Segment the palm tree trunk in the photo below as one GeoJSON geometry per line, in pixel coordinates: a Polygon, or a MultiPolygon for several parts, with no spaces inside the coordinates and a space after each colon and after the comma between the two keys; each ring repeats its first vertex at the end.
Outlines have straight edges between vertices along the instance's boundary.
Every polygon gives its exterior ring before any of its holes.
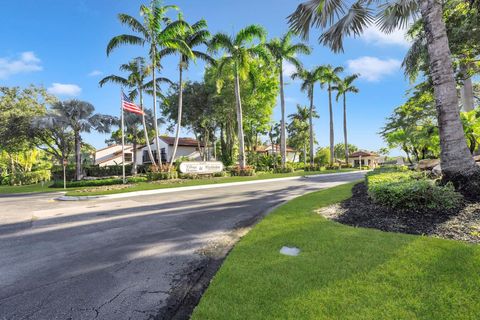
{"type": "Polygon", "coordinates": [[[151,145],[149,139],[148,131],[146,123],[145,115],[145,111],[143,105],[143,94],[141,89],[139,86],[138,91],[139,89],[140,105],[142,112],[143,110],[142,119],[142,124],[144,132],[147,148],[149,157],[152,164],[152,165],[156,167],[156,163],[151,149],[151,145]]]}
{"type": "Polygon", "coordinates": [[[81,178],[81,138],[79,132],[74,132],[75,148],[75,167],[76,171],[75,178],[76,180],[80,180],[81,178]]]}
{"type": "Polygon", "coordinates": [[[281,59],[280,61],[280,66],[279,70],[280,76],[280,89],[281,111],[281,137],[280,144],[281,160],[281,164],[282,168],[285,168],[286,162],[286,136],[285,115],[285,107],[286,109],[285,103],[284,90],[283,69],[283,64],[281,59]]]}
{"type": "Polygon", "coordinates": [[[133,160],[131,172],[133,176],[137,175],[137,151],[136,153],[137,147],[137,129],[136,124],[134,124],[133,141],[133,145],[132,160],[133,160]]]}
{"type": "Polygon", "coordinates": [[[243,118],[241,100],[240,88],[240,84],[238,71],[238,67],[239,66],[235,65],[235,88],[236,104],[236,108],[238,128],[239,151],[239,160],[238,158],[240,169],[244,169],[246,165],[245,156],[244,138],[243,125],[243,118]]]}
{"type": "Polygon", "coordinates": [[[177,123],[175,137],[174,145],[171,159],[170,160],[170,166],[172,166],[175,160],[175,158],[178,146],[180,132],[182,116],[183,100],[183,77],[182,58],[180,58],[179,71],[179,89],[178,108],[177,123]]]}
{"type": "Polygon", "coordinates": [[[453,71],[451,57],[445,24],[443,20],[443,13],[442,4],[437,0],[421,0],[420,7],[422,16],[427,37],[427,46],[430,64],[430,72],[434,87],[434,93],[436,102],[441,150],[441,162],[442,172],[446,180],[457,180],[453,177],[459,178],[468,176],[478,170],[468,148],[459,114],[457,91],[453,71]]]}
{"type": "Polygon", "coordinates": [[[349,162],[349,152],[347,134],[347,118],[346,111],[347,113],[346,104],[346,95],[344,92],[343,97],[343,122],[344,136],[345,152],[345,156],[347,166],[349,162]]]}
{"type": "Polygon", "coordinates": [[[329,108],[329,114],[330,122],[329,120],[330,132],[330,165],[332,165],[334,161],[334,133],[333,114],[332,102],[331,91],[331,85],[332,84],[328,83],[328,88],[329,108]]]}
{"type": "Polygon", "coordinates": [[[313,116],[313,106],[314,108],[313,101],[313,84],[310,90],[310,106],[309,123],[310,149],[309,153],[310,157],[310,166],[314,166],[314,145],[313,116]]]}
{"type": "Polygon", "coordinates": [[[461,63],[460,67],[460,71],[464,77],[465,79],[462,87],[460,91],[461,95],[462,105],[462,110],[467,112],[472,110],[474,109],[473,94],[473,88],[472,79],[468,74],[468,70],[466,65],[461,63]]]}
{"type": "Polygon", "coordinates": [[[303,155],[304,167],[308,166],[307,165],[307,147],[306,143],[304,143],[303,150],[303,155]]]}
{"type": "MultiPolygon", "coordinates": [[[[156,72],[155,74],[156,66],[156,62],[154,58],[152,60],[152,69],[153,91],[153,101],[154,119],[154,123],[155,135],[154,139],[156,147],[157,154],[158,160],[158,165],[161,170],[163,166],[162,164],[161,153],[159,142],[159,133],[157,119],[158,119],[157,115],[156,90],[156,72]]],[[[153,49],[153,57],[155,57],[156,53],[156,51],[154,47],[153,49]]]]}

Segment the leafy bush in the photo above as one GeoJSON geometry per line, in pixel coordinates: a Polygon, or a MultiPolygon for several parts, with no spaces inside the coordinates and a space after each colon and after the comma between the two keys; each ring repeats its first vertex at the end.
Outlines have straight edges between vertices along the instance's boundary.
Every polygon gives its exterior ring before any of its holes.
{"type": "Polygon", "coordinates": [[[147,177],[148,181],[157,181],[162,180],[177,179],[178,177],[178,172],[176,171],[168,171],[162,172],[164,171],[160,172],[149,172],[147,173],[147,177]]]}
{"type": "Polygon", "coordinates": [[[341,167],[342,166],[338,163],[333,163],[327,166],[326,167],[327,170],[339,170],[341,167]]]}
{"type": "MultiPolygon", "coordinates": [[[[88,187],[103,186],[121,184],[124,182],[121,178],[110,178],[108,179],[84,180],[67,182],[66,186],[70,188],[88,187]]],[[[55,188],[63,187],[63,181],[55,181],[52,187],[57,187],[55,188]]]]}
{"type": "MultiPolygon", "coordinates": [[[[58,181],[56,180],[61,180],[62,182],[62,187],[63,185],[63,166],[59,166],[57,165],[52,167],[51,171],[53,180],[58,181]]],[[[75,169],[74,165],[68,165],[66,168],[66,181],[70,181],[75,179],[75,169]]]]}
{"type": "Polygon", "coordinates": [[[308,172],[309,171],[324,171],[326,168],[323,166],[318,165],[310,166],[308,165],[303,169],[308,172]]]}
{"type": "Polygon", "coordinates": [[[148,180],[146,176],[137,176],[133,177],[128,177],[127,180],[128,183],[134,183],[147,182],[148,180]]]}
{"type": "Polygon", "coordinates": [[[443,186],[437,185],[434,180],[427,179],[424,175],[416,172],[408,171],[398,171],[382,172],[377,170],[367,175],[368,194],[374,202],[390,208],[402,210],[448,210],[456,208],[461,204],[462,196],[456,192],[452,184],[447,184],[443,186]]]}
{"type": "Polygon", "coordinates": [[[292,166],[288,166],[288,164],[285,168],[279,167],[276,168],[272,171],[275,173],[291,173],[295,171],[295,170],[292,166]]]}
{"type": "Polygon", "coordinates": [[[38,171],[24,172],[17,172],[14,174],[10,174],[2,176],[1,180],[1,184],[10,185],[23,185],[36,184],[43,181],[50,181],[51,177],[51,170],[36,170],[38,171]]]}
{"type": "MultiPolygon", "coordinates": [[[[83,170],[86,176],[91,177],[102,177],[117,176],[121,176],[122,174],[122,166],[120,165],[105,166],[101,167],[97,165],[98,166],[87,166],[83,168],[83,170]]],[[[125,165],[125,171],[126,175],[131,175],[132,165],[125,165]]]]}
{"type": "Polygon", "coordinates": [[[230,172],[231,176],[254,176],[255,174],[255,169],[251,166],[247,166],[243,169],[242,169],[238,166],[233,166],[228,168],[229,172],[230,172]]]}

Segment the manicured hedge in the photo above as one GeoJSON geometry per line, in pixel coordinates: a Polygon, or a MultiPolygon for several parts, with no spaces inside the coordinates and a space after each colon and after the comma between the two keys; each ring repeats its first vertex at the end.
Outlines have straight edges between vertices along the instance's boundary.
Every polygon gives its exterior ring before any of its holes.
{"type": "Polygon", "coordinates": [[[450,210],[458,207],[462,202],[462,197],[451,184],[439,185],[433,180],[427,178],[423,174],[411,171],[398,171],[382,172],[382,170],[375,171],[367,175],[368,194],[374,202],[393,209],[418,211],[427,210],[450,210]]]}
{"type": "Polygon", "coordinates": [[[36,170],[38,171],[24,172],[17,172],[14,174],[10,174],[0,177],[0,184],[5,185],[25,185],[36,184],[43,181],[50,181],[51,177],[51,173],[50,170],[36,170]]]}
{"type": "Polygon", "coordinates": [[[228,168],[229,172],[230,172],[231,176],[254,176],[255,174],[255,168],[251,166],[245,166],[245,168],[241,169],[240,166],[233,166],[228,168]]]}
{"type": "Polygon", "coordinates": [[[168,171],[166,172],[148,172],[147,175],[147,179],[150,181],[157,181],[162,180],[177,179],[178,177],[178,172],[176,171],[168,171]]]}
{"type": "MultiPolygon", "coordinates": [[[[106,179],[85,180],[75,181],[70,181],[66,183],[67,188],[93,187],[100,186],[105,186],[112,185],[123,184],[122,178],[110,178],[106,179]]],[[[147,178],[142,176],[136,177],[127,177],[127,183],[131,183],[148,182],[147,178]]],[[[63,181],[55,181],[52,187],[60,188],[63,187],[63,181]]]]}

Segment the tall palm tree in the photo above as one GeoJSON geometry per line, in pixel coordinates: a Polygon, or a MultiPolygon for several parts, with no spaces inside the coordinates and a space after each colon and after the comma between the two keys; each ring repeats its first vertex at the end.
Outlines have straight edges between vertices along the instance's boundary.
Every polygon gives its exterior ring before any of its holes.
{"type": "Polygon", "coordinates": [[[319,27],[324,30],[319,39],[320,42],[329,46],[336,52],[343,50],[343,36],[360,36],[368,25],[377,24],[382,31],[389,33],[400,27],[405,27],[411,19],[415,19],[420,15],[423,21],[427,40],[427,46],[430,74],[433,84],[437,110],[441,150],[441,158],[442,172],[445,180],[453,181],[459,190],[471,196],[478,197],[480,193],[480,186],[478,182],[480,178],[480,171],[469,151],[463,130],[458,109],[459,105],[450,49],[443,14],[442,2],[437,0],[425,0],[413,1],[409,0],[361,1],[349,3],[345,0],[341,0],[334,2],[318,0],[308,0],[298,6],[295,12],[289,16],[290,25],[292,30],[300,33],[304,37],[308,36],[311,26],[319,27]]]}
{"type": "Polygon", "coordinates": [[[239,31],[236,35],[232,36],[222,33],[217,33],[210,42],[209,50],[213,52],[223,51],[225,55],[221,58],[218,67],[219,72],[222,72],[223,68],[227,63],[233,66],[235,82],[235,90],[236,106],[239,147],[239,165],[242,170],[246,165],[244,140],[243,121],[242,107],[240,87],[240,79],[245,78],[249,73],[249,65],[248,60],[252,57],[260,57],[266,60],[270,59],[264,45],[266,36],[266,32],[263,27],[256,25],[250,25],[239,31]],[[253,41],[258,39],[259,43],[254,44],[253,41]]]}
{"type": "MultiPolygon", "coordinates": [[[[150,141],[148,133],[148,127],[146,121],[145,110],[143,100],[143,95],[145,91],[153,91],[153,80],[146,82],[147,77],[151,75],[153,68],[146,64],[144,57],[138,57],[127,63],[120,66],[121,71],[127,72],[127,78],[112,74],[100,80],[99,84],[101,88],[107,83],[113,83],[121,85],[122,87],[129,88],[129,96],[133,101],[137,96],[139,99],[139,105],[143,112],[142,117],[142,124],[150,162],[155,166],[157,165],[151,149],[150,141]]],[[[156,79],[156,85],[163,82],[171,84],[172,82],[168,78],[160,77],[156,79]]]]}
{"type": "Polygon", "coordinates": [[[301,86],[301,90],[308,93],[307,94],[310,101],[309,112],[309,129],[310,133],[309,136],[310,148],[309,152],[310,158],[310,166],[314,166],[314,144],[313,121],[315,111],[314,102],[314,87],[317,81],[319,81],[320,68],[316,68],[312,70],[301,69],[291,75],[292,79],[299,79],[302,81],[301,86]]]}
{"type": "MultiPolygon", "coordinates": [[[[307,152],[307,146],[309,139],[309,127],[310,112],[308,107],[297,104],[297,111],[294,113],[289,115],[290,122],[288,126],[290,140],[294,139],[296,143],[294,143],[298,148],[298,149],[302,148],[303,152],[304,165],[306,166],[307,152]]],[[[312,118],[319,118],[318,114],[314,110],[312,118]]]]}
{"type": "Polygon", "coordinates": [[[343,99],[343,127],[344,133],[345,155],[346,163],[349,164],[349,154],[347,134],[347,106],[346,97],[347,93],[358,93],[359,91],[357,87],[352,84],[358,77],[357,73],[352,75],[347,76],[342,80],[337,81],[337,85],[331,89],[337,91],[336,100],[337,102],[341,96],[343,99]]]}
{"type": "Polygon", "coordinates": [[[337,83],[340,79],[338,74],[344,71],[343,67],[333,67],[330,65],[325,65],[320,67],[320,73],[319,78],[320,76],[320,82],[322,86],[326,84],[327,86],[329,105],[329,134],[330,140],[329,138],[330,146],[330,165],[332,165],[334,161],[334,122],[333,118],[332,95],[332,86],[337,83]]]}
{"type": "Polygon", "coordinates": [[[283,67],[284,61],[288,61],[298,69],[302,68],[302,64],[296,56],[298,54],[310,54],[312,49],[303,43],[293,44],[291,43],[291,39],[294,33],[290,31],[280,38],[273,39],[265,45],[270,52],[274,59],[279,73],[280,85],[281,116],[281,131],[280,144],[281,162],[283,169],[285,166],[287,157],[286,156],[286,135],[285,112],[284,80],[283,77],[283,67]]]}
{"type": "MultiPolygon", "coordinates": [[[[184,26],[182,32],[178,34],[179,38],[187,45],[190,50],[190,54],[186,54],[180,51],[179,72],[179,86],[178,109],[178,114],[175,138],[172,156],[170,160],[170,166],[172,166],[175,159],[179,138],[182,118],[183,96],[183,71],[187,70],[192,60],[200,59],[206,62],[214,64],[215,60],[211,56],[204,52],[196,50],[193,48],[203,45],[207,45],[211,37],[210,33],[207,29],[207,25],[206,21],[202,19],[191,25],[184,26]]],[[[165,50],[171,50],[170,48],[165,50]]]]}
{"type": "MultiPolygon", "coordinates": [[[[189,50],[185,43],[176,37],[185,24],[181,19],[171,23],[166,16],[169,11],[174,10],[179,11],[178,7],[173,5],[161,6],[161,0],[152,0],[150,6],[142,5],[140,8],[140,14],[143,18],[143,23],[128,14],[119,14],[118,17],[121,23],[127,26],[139,35],[122,34],[112,38],[108,44],[106,52],[108,56],[115,49],[120,46],[126,44],[143,46],[148,45],[149,49],[149,55],[152,67],[153,95],[153,108],[154,118],[157,119],[157,83],[156,70],[161,68],[160,61],[163,56],[159,54],[162,49],[182,50],[184,52],[188,52],[189,50]]],[[[156,136],[155,141],[157,152],[159,156],[159,166],[162,167],[160,147],[156,136]]],[[[159,134],[157,121],[154,122],[156,135],[159,134]]],[[[171,51],[163,51],[166,53],[171,53],[171,51]]]]}
{"type": "Polygon", "coordinates": [[[74,135],[75,147],[75,160],[76,172],[75,176],[77,180],[80,180],[82,176],[81,159],[81,132],[90,132],[93,130],[103,133],[109,132],[112,125],[118,121],[115,117],[101,114],[94,114],[95,109],[93,105],[87,102],[73,99],[75,100],[61,101],[55,102],[52,106],[51,111],[58,117],[57,120],[71,129],[74,135]]]}

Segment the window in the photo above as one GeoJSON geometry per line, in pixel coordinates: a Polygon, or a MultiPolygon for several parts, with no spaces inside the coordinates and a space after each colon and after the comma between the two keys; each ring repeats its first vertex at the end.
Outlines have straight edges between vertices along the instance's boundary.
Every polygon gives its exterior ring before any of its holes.
{"type": "Polygon", "coordinates": [[[132,153],[125,153],[124,158],[125,156],[125,162],[132,162],[133,157],[132,153]]]}

